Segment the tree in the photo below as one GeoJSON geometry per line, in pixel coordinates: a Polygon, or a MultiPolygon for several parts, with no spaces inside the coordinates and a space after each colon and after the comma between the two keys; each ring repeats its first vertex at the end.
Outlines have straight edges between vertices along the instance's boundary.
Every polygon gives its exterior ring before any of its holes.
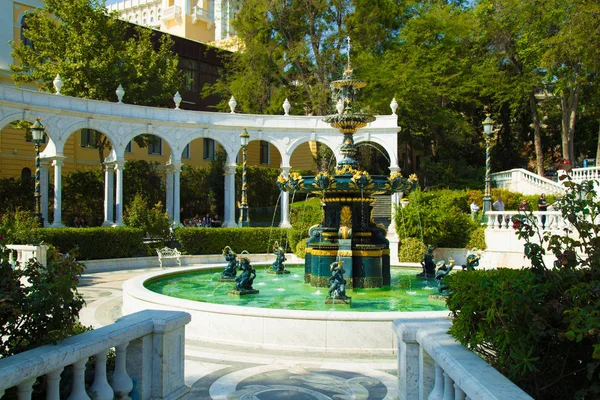
{"type": "MultiPolygon", "coordinates": [[[[12,55],[18,62],[11,66],[12,78],[16,84],[37,83],[42,91],[53,92],[53,80],[59,73],[64,83],[61,93],[69,96],[108,101],[116,101],[115,88],[120,84],[126,89],[126,102],[139,105],[159,105],[169,100],[182,84],[182,76],[178,68],[178,56],[172,51],[173,41],[166,35],[156,35],[152,30],[138,26],[134,28],[122,21],[116,19],[115,13],[109,15],[102,0],[45,0],[45,8],[33,10],[27,17],[27,26],[22,35],[33,44],[11,42],[13,50],[12,55]]],[[[103,163],[105,150],[112,148],[106,137],[99,133],[96,139],[100,157],[103,163]]],[[[144,145],[143,137],[139,139],[139,145],[144,145]]]]}
{"type": "Polygon", "coordinates": [[[71,221],[73,217],[85,217],[90,225],[100,225],[104,219],[102,214],[104,198],[103,176],[101,168],[96,168],[83,171],[78,170],[71,172],[64,177],[63,186],[63,211],[67,221],[71,221]]]}
{"type": "MultiPolygon", "coordinates": [[[[233,26],[244,44],[244,50],[234,54],[226,64],[227,74],[210,90],[223,94],[233,94],[242,110],[251,113],[282,113],[281,105],[286,97],[292,104],[292,112],[298,114],[313,114],[322,115],[332,111],[329,88],[330,81],[341,77],[345,63],[341,49],[345,48],[344,39],[346,35],[345,20],[351,9],[351,2],[343,0],[292,0],[284,2],[273,0],[243,0],[233,26]]],[[[223,101],[222,107],[227,107],[223,101]]]]}
{"type": "Polygon", "coordinates": [[[140,194],[146,199],[149,204],[158,204],[164,197],[164,190],[161,176],[156,168],[158,163],[152,163],[142,160],[129,160],[125,165],[123,176],[123,180],[128,183],[124,187],[123,202],[126,206],[132,202],[136,194],[140,194]]]}

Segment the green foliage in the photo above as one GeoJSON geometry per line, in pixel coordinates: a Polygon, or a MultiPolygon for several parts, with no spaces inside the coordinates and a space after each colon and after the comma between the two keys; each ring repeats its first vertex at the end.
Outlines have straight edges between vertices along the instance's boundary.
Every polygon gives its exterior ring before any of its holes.
{"type": "MultiPolygon", "coordinates": [[[[246,170],[248,186],[247,188],[248,202],[252,207],[263,207],[272,206],[276,204],[281,191],[277,188],[276,181],[280,173],[280,169],[261,166],[247,166],[246,170]]],[[[241,191],[242,167],[238,166],[236,174],[236,199],[241,198],[241,191]]]]}
{"type": "Polygon", "coordinates": [[[227,154],[222,149],[217,152],[215,160],[211,161],[208,167],[203,167],[195,168],[191,166],[184,166],[181,175],[181,199],[180,199],[183,210],[181,214],[181,219],[187,219],[192,218],[197,215],[201,217],[208,213],[212,215],[217,214],[223,215],[224,193],[223,177],[227,154]]]}
{"type": "Polygon", "coordinates": [[[128,183],[123,187],[123,200],[126,207],[132,202],[135,196],[139,193],[151,204],[155,204],[164,199],[164,190],[160,173],[159,172],[157,162],[148,162],[144,160],[130,160],[126,162],[123,174],[124,181],[128,183]]]}
{"type": "Polygon", "coordinates": [[[41,230],[39,227],[39,223],[36,217],[32,211],[24,210],[18,208],[13,212],[8,212],[1,216],[0,223],[0,231],[6,242],[12,244],[39,244],[42,240],[41,230]]]}
{"type": "Polygon", "coordinates": [[[63,197],[63,217],[65,221],[70,221],[75,217],[85,217],[89,224],[99,226],[103,221],[104,184],[101,167],[84,171],[73,171],[64,176],[62,189],[63,197]]]}
{"type": "Polygon", "coordinates": [[[322,210],[320,198],[314,198],[309,200],[296,202],[291,205],[290,218],[292,228],[288,230],[288,240],[290,248],[295,249],[298,243],[309,237],[308,231],[311,226],[319,224],[322,219],[322,210]]]}
{"type": "Polygon", "coordinates": [[[146,200],[139,192],[127,208],[123,216],[123,221],[127,227],[140,229],[148,235],[152,239],[159,239],[164,243],[171,239],[169,216],[164,209],[160,201],[151,208],[146,200]]]}
{"type": "Polygon", "coordinates": [[[0,358],[7,357],[42,345],[54,343],[75,334],[79,328],[78,315],[84,304],[84,300],[76,288],[78,279],[85,267],[71,256],[59,254],[51,248],[48,254],[47,267],[43,267],[39,262],[33,261],[14,269],[8,262],[7,252],[0,243],[0,291],[2,295],[2,305],[0,309],[0,358]]]}
{"type": "Polygon", "coordinates": [[[182,78],[178,66],[178,57],[172,52],[173,41],[166,35],[160,35],[155,39],[151,29],[136,27],[132,35],[127,36],[128,25],[117,19],[115,14],[109,16],[101,0],[46,0],[43,8],[35,9],[28,15],[24,36],[33,43],[33,48],[23,43],[13,43],[13,57],[20,62],[11,66],[13,80],[17,83],[37,83],[44,91],[53,92],[53,78],[59,73],[64,83],[61,91],[64,95],[116,102],[115,88],[121,83],[126,91],[125,101],[130,104],[157,105],[169,100],[176,91],[181,89],[182,78]]]}
{"type": "Polygon", "coordinates": [[[427,246],[419,239],[411,237],[406,238],[401,240],[399,247],[399,252],[398,256],[400,262],[420,262],[423,260],[423,256],[427,250],[427,246]]]}
{"type": "Polygon", "coordinates": [[[43,228],[39,229],[40,237],[43,242],[54,246],[60,251],[64,253],[74,254],[77,258],[82,260],[120,258],[133,257],[142,246],[144,235],[143,231],[135,228],[115,227],[98,227],[94,228],[43,228]]]}
{"type": "Polygon", "coordinates": [[[196,228],[181,227],[175,230],[175,235],[185,254],[195,255],[212,254],[220,254],[225,246],[229,246],[238,254],[245,250],[251,253],[271,253],[273,242],[278,241],[281,246],[286,247],[286,251],[290,251],[284,240],[286,233],[286,229],[276,228],[196,228]]]}
{"type": "Polygon", "coordinates": [[[463,191],[437,190],[424,192],[417,189],[409,195],[410,203],[399,212],[395,214],[396,229],[401,237],[405,235],[411,237],[423,238],[423,242],[438,247],[450,247],[454,248],[465,247],[469,239],[471,232],[475,229],[475,225],[468,213],[467,193],[463,191]]]}
{"type": "Polygon", "coordinates": [[[5,212],[5,211],[14,210],[18,208],[33,210],[34,206],[34,191],[35,183],[33,177],[27,178],[0,178],[0,211],[5,212]]]}
{"type": "Polygon", "coordinates": [[[559,200],[559,209],[571,228],[562,235],[555,235],[550,232],[541,234],[533,217],[519,225],[517,235],[525,241],[524,254],[531,262],[532,268],[523,270],[511,270],[503,269],[452,274],[445,281],[453,292],[447,302],[454,318],[450,332],[456,339],[476,352],[535,398],[552,399],[574,399],[595,398],[600,395],[600,292],[600,244],[598,236],[600,228],[595,222],[600,215],[600,203],[596,200],[593,182],[576,183],[566,180],[567,193],[559,200]],[[546,266],[543,258],[548,250],[554,255],[555,261],[552,266],[546,266]]]}
{"type": "Polygon", "coordinates": [[[306,241],[302,240],[297,243],[294,254],[301,259],[304,259],[306,255],[306,241]]]}
{"type": "Polygon", "coordinates": [[[485,231],[486,227],[480,226],[472,231],[468,242],[466,247],[469,249],[476,248],[480,250],[486,250],[487,246],[485,239],[485,231]]]}

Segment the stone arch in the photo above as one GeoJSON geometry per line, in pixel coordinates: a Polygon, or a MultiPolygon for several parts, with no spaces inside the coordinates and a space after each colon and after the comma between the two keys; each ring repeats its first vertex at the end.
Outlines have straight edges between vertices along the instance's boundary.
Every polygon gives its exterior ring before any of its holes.
{"type": "Polygon", "coordinates": [[[367,134],[355,135],[355,144],[359,146],[362,144],[370,142],[375,144],[379,146],[381,150],[385,153],[389,161],[389,168],[398,167],[397,146],[396,139],[395,135],[393,138],[393,142],[388,138],[383,138],[379,135],[367,134]]]}

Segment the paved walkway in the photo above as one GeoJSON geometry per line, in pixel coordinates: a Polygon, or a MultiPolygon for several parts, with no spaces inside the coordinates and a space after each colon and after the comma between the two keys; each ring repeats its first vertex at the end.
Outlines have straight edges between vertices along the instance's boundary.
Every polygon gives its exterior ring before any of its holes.
{"type": "MultiPolygon", "coordinates": [[[[253,349],[233,349],[192,341],[186,341],[185,368],[185,381],[191,388],[190,399],[220,399],[224,400],[247,399],[274,400],[279,399],[308,400],[383,399],[397,399],[396,357],[391,355],[387,358],[348,354],[320,354],[269,351],[253,349]]],[[[79,290],[87,304],[80,314],[81,323],[97,327],[104,326],[112,323],[121,316],[122,286],[124,281],[134,276],[156,270],[148,269],[87,274],[81,277],[79,290]]]]}

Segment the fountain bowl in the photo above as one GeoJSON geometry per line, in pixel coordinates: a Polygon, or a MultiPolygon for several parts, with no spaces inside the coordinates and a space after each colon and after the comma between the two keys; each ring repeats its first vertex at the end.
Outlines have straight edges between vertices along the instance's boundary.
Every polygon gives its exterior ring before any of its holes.
{"type": "Polygon", "coordinates": [[[145,281],[178,274],[182,272],[209,271],[223,268],[225,264],[217,265],[213,264],[204,266],[175,268],[141,275],[128,280],[123,284],[123,315],[148,309],[186,311],[192,316],[191,322],[186,327],[186,340],[192,340],[230,347],[300,352],[391,355],[397,353],[396,337],[392,329],[392,321],[409,317],[426,319],[443,318],[449,315],[449,311],[390,312],[308,311],[246,307],[200,302],[171,297],[153,292],[144,286],[145,281]]]}

